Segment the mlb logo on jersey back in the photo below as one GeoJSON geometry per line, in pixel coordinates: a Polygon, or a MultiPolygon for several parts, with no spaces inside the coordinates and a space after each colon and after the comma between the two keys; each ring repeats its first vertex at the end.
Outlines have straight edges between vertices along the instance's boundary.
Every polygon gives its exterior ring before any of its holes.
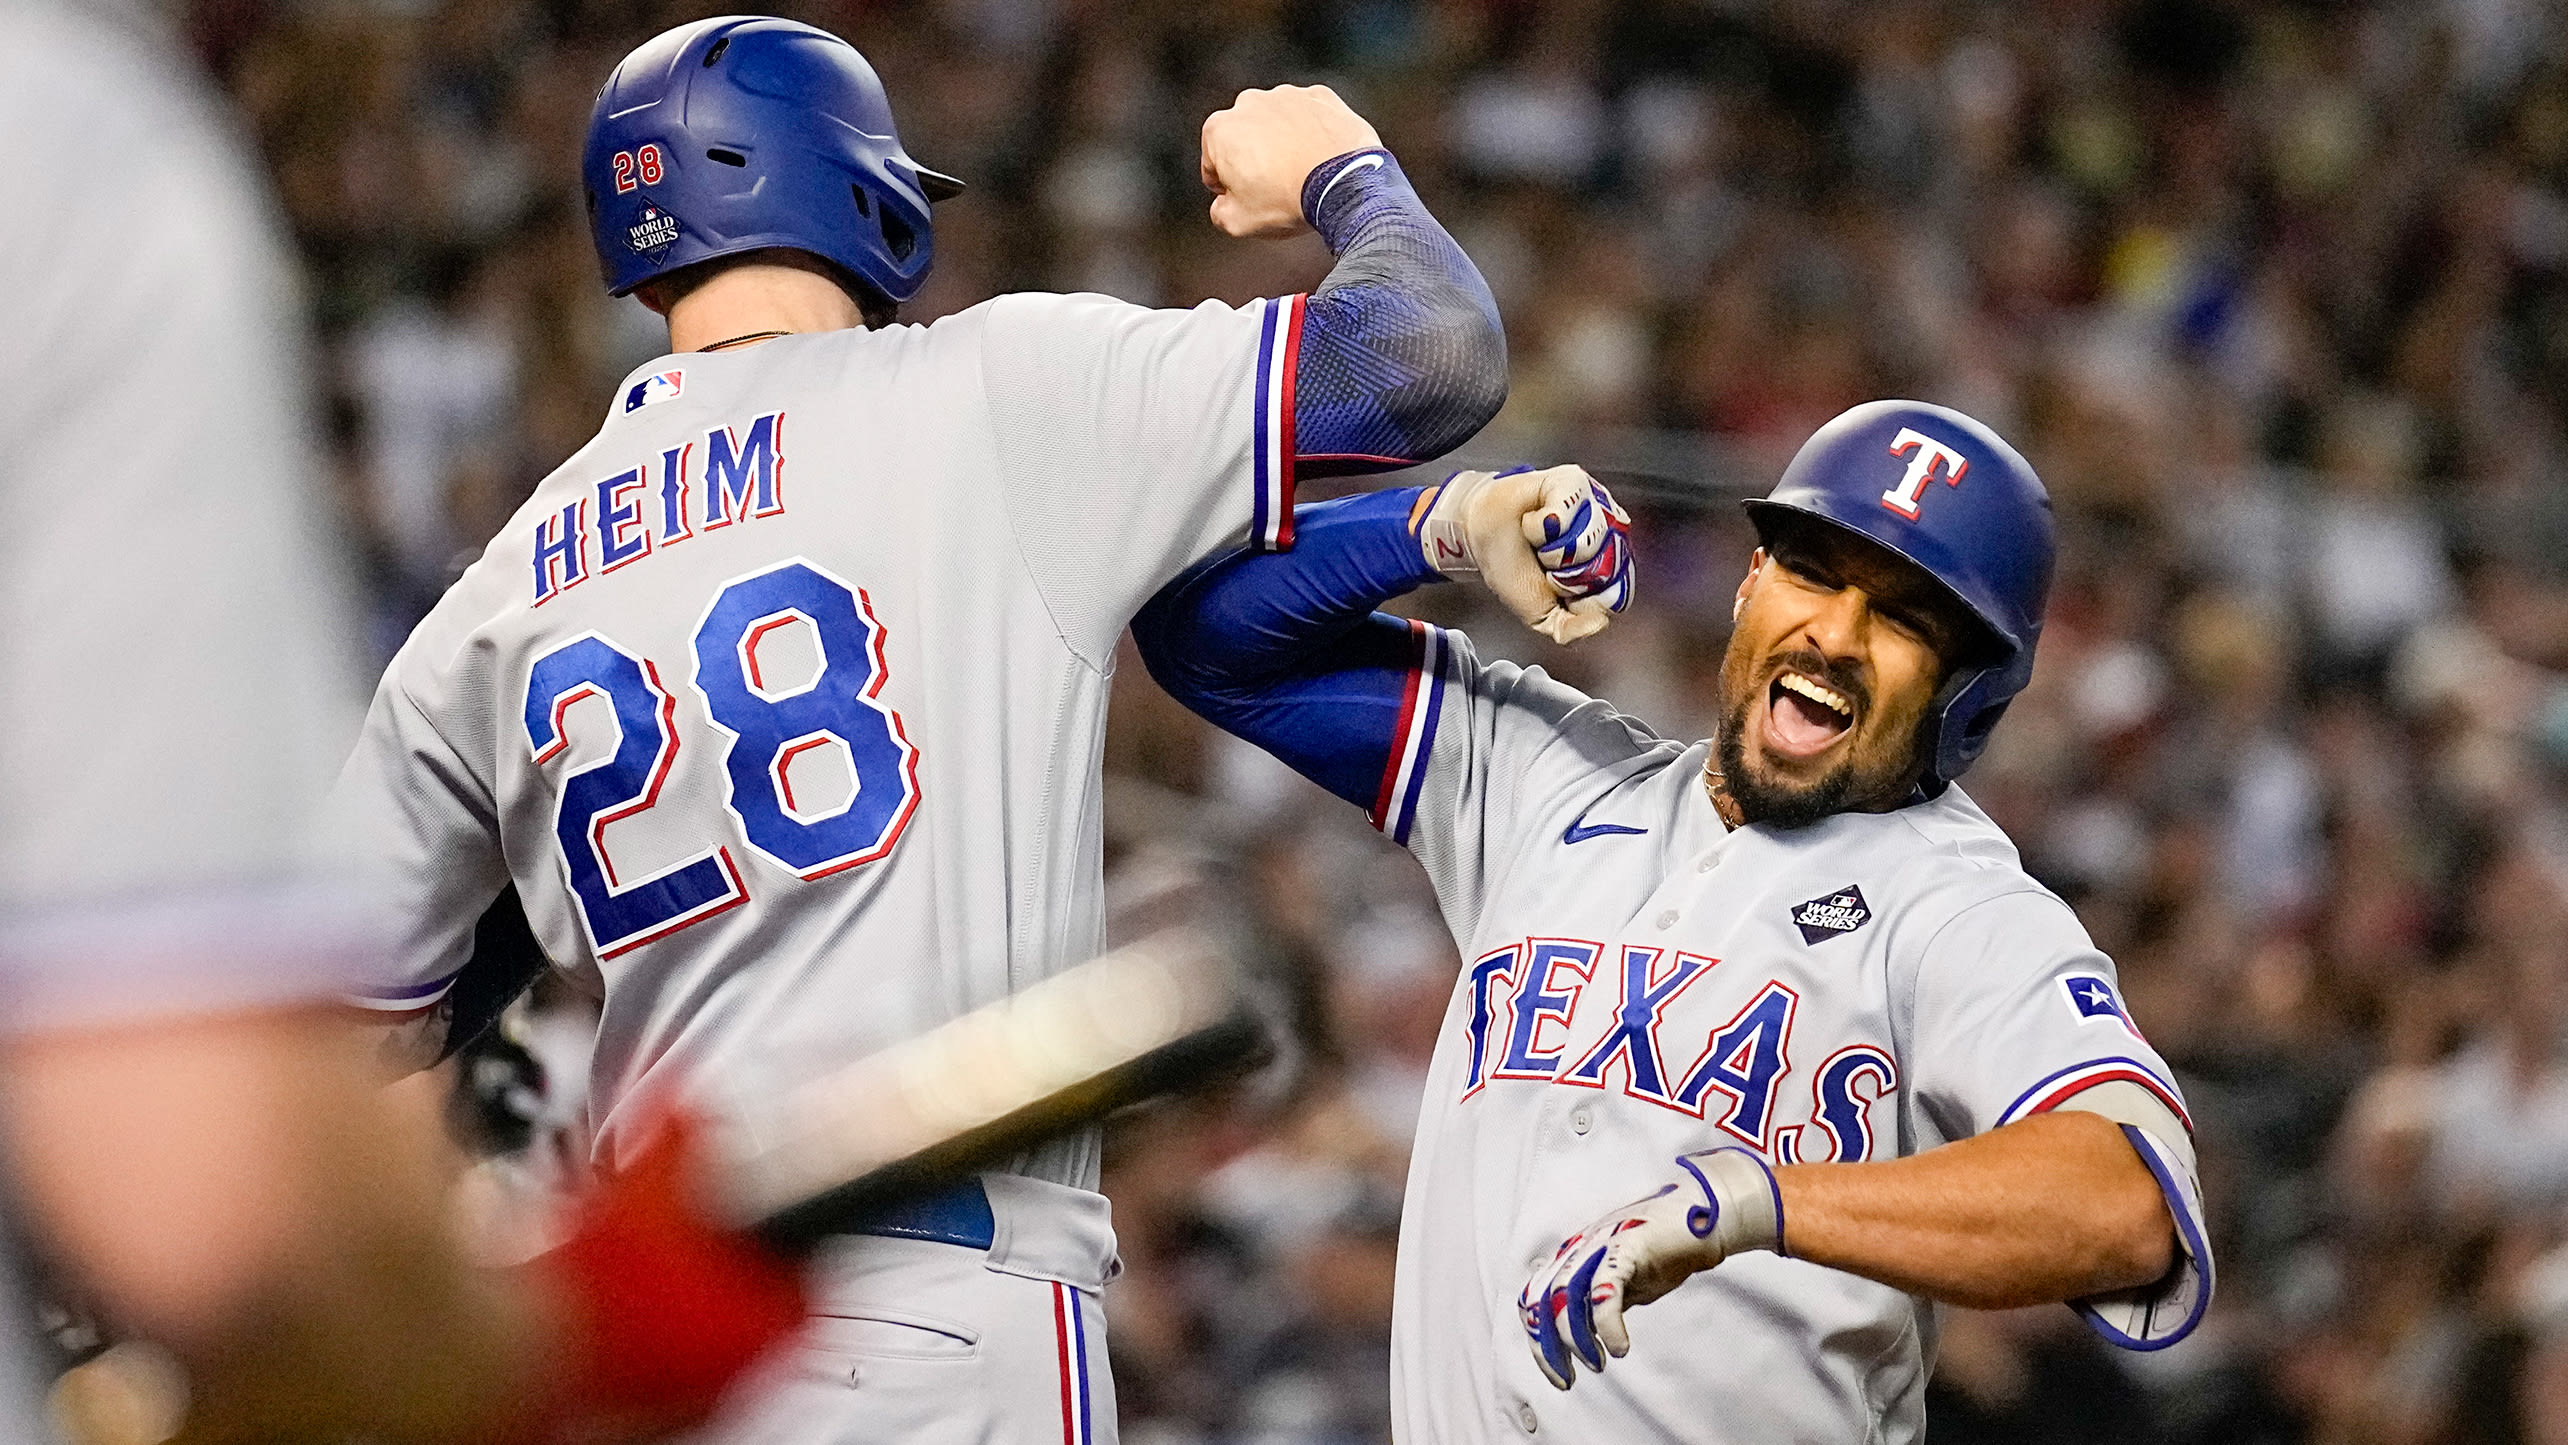
{"type": "Polygon", "coordinates": [[[1869,922],[1870,912],[1858,886],[1851,885],[1797,905],[1792,911],[1791,918],[1807,944],[1815,944],[1831,937],[1852,932],[1869,922]]]}
{"type": "Polygon", "coordinates": [[[2073,1010],[2082,1022],[2098,1019],[2111,1020],[2137,1033],[2111,982],[2097,974],[2077,974],[2062,978],[2061,983],[2073,1010]]]}
{"type": "Polygon", "coordinates": [[[628,413],[643,407],[678,398],[683,390],[684,370],[670,370],[647,376],[632,386],[626,394],[623,410],[628,413]]]}

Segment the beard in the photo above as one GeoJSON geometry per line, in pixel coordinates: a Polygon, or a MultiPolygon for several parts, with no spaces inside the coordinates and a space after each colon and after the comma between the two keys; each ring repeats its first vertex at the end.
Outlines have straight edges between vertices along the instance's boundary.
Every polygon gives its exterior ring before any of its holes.
{"type": "MultiPolygon", "coordinates": [[[[1714,750],[1722,774],[1722,786],[1745,824],[1762,824],[1787,829],[1805,827],[1841,812],[1885,810],[1900,804],[1913,791],[1924,761],[1913,731],[1898,756],[1885,757],[1878,742],[1859,739],[1820,778],[1798,784],[1751,770],[1746,747],[1753,704],[1766,691],[1753,681],[1765,673],[1743,653],[1724,658],[1723,681],[1730,700],[1714,750]]],[[[1816,652],[1800,651],[1782,655],[1777,662],[1818,678],[1857,701],[1867,727],[1877,700],[1863,678],[1831,665],[1816,652]]]]}
{"type": "Polygon", "coordinates": [[[1744,750],[1752,698],[1742,694],[1725,717],[1715,749],[1723,775],[1722,788],[1736,806],[1744,825],[1764,824],[1787,829],[1806,827],[1845,810],[1857,789],[1856,762],[1851,756],[1842,759],[1815,782],[1799,786],[1781,785],[1751,773],[1744,750]]]}

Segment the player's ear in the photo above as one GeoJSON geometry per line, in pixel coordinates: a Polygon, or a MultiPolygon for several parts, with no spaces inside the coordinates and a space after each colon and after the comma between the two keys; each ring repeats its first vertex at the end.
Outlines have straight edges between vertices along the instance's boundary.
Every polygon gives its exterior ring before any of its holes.
{"type": "Polygon", "coordinates": [[[1732,621],[1736,623],[1752,590],[1768,558],[1766,550],[1760,546],[1753,552],[1748,570],[1741,580],[1734,598],[1732,621]]]}

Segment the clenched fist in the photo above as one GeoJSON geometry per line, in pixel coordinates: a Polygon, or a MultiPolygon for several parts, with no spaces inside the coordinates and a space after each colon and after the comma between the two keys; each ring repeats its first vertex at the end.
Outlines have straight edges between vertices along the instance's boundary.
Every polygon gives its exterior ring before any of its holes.
{"type": "Polygon", "coordinates": [[[1629,519],[1604,488],[1574,464],[1537,471],[1522,467],[1499,473],[1460,471],[1431,494],[1415,527],[1425,561],[1449,578],[1479,572],[1485,585],[1526,624],[1563,645],[1598,632],[1629,603],[1633,590],[1632,557],[1628,541],[1629,519]]]}
{"type": "Polygon", "coordinates": [[[1326,86],[1285,86],[1241,92],[1230,107],[1208,116],[1202,131],[1201,177],[1214,196],[1210,209],[1213,225],[1234,237],[1283,237],[1307,228],[1300,191],[1313,168],[1333,157],[1382,145],[1375,129],[1326,86]]]}

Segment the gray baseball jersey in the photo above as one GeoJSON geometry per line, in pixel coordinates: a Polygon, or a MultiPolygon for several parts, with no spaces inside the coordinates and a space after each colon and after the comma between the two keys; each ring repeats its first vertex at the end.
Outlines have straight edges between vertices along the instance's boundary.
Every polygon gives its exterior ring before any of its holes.
{"type": "Polygon", "coordinates": [[[1423,859],[1466,961],[1432,1063],[1404,1214],[1395,1305],[1394,1382],[1401,1439],[1423,1443],[1537,1434],[1565,1439],[1918,1440],[1936,1336],[1936,1305],[1857,1276],[1762,1252],[1731,1259],[1636,1314],[1630,1356],[1560,1395],[1536,1371],[1517,1312],[1519,1289],[1569,1231],[1662,1183],[1676,1154],[1735,1142],[1776,1163],[1902,1157],[2056,1107],[2090,1108],[2125,1122],[2165,1191],[2186,1258],[2162,1286],[2079,1305],[2100,1334],[2135,1349],[2170,1343],[2192,1327],[2209,1295],[2210,1271],[2183,1105],[2167,1069],[2119,1004],[2113,971],[2064,904],[2027,877],[2005,836],[1959,788],[1887,814],[1842,814],[1805,829],[1725,828],[1703,788],[1708,744],[1676,744],[1534,669],[1477,662],[1461,635],[1419,627],[1419,665],[1388,760],[1379,820],[1423,859]]]}
{"type": "MultiPolygon", "coordinates": [[[[512,879],[547,954],[603,997],[593,1096],[602,1157],[613,1158],[637,1087],[677,1079],[716,1110],[738,1110],[1087,958],[1100,940],[1100,752],[1115,641],[1139,604],[1189,560],[1244,533],[1269,542],[1289,523],[1284,422],[1300,298],[1157,312],[1094,296],[1011,295],[929,325],[792,336],[737,351],[665,357],[627,378],[599,435],[546,479],[391,662],[342,785],[342,799],[395,892],[399,960],[369,1001],[391,1012],[431,1005],[468,956],[475,916],[512,879]]],[[[1021,1167],[1041,1180],[1093,1188],[1093,1135],[1050,1145],[1021,1167]]]]}

